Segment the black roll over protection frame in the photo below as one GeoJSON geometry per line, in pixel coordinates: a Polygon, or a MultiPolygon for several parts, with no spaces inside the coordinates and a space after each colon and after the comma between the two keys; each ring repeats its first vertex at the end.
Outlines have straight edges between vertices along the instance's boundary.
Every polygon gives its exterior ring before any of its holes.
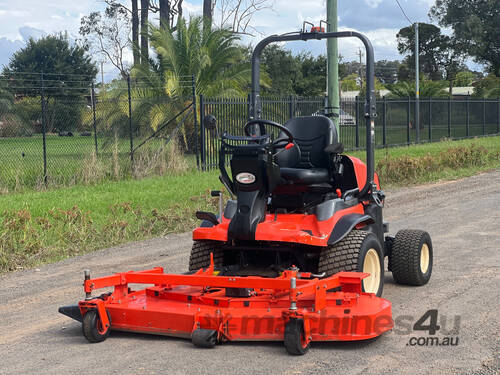
{"type": "Polygon", "coordinates": [[[369,39],[362,34],[354,31],[326,32],[321,28],[312,28],[310,33],[303,31],[278,35],[272,35],[264,39],[257,44],[253,52],[251,61],[252,69],[252,84],[251,101],[249,111],[249,120],[261,118],[262,111],[260,95],[260,60],[261,54],[264,48],[271,43],[275,42],[290,41],[305,41],[314,39],[318,40],[332,38],[336,38],[355,37],[361,40],[366,50],[366,96],[365,107],[366,133],[366,153],[367,175],[365,185],[357,195],[361,199],[366,197],[372,199],[379,207],[384,196],[378,192],[374,179],[374,158],[375,136],[375,126],[374,122],[376,115],[376,108],[374,84],[374,54],[373,47],[369,39]]]}

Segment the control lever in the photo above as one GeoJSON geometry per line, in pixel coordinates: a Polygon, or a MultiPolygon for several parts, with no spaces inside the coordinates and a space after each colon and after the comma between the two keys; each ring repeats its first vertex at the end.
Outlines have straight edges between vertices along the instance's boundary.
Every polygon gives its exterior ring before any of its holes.
{"type": "Polygon", "coordinates": [[[214,190],[215,191],[211,191],[211,196],[214,197],[219,197],[219,222],[223,223],[222,222],[223,212],[223,195],[222,191],[214,190]]]}
{"type": "Polygon", "coordinates": [[[286,146],[274,154],[274,157],[278,155],[282,152],[286,150],[288,150],[294,147],[295,146],[294,143],[288,143],[286,146]]]}

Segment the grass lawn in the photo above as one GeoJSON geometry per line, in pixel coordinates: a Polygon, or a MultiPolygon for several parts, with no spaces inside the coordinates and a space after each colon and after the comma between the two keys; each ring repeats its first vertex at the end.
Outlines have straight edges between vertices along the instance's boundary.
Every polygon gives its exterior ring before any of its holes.
{"type": "MultiPolygon", "coordinates": [[[[52,134],[47,134],[46,141],[47,174],[49,186],[56,186],[73,185],[85,180],[91,171],[97,167],[93,164],[98,163],[102,176],[109,178],[122,178],[130,175],[130,140],[126,138],[118,138],[115,143],[114,138],[99,136],[97,147],[97,160],[95,156],[95,140],[93,136],[86,136],[76,135],[72,137],[62,137],[52,134]]],[[[0,168],[0,189],[9,191],[36,188],[42,186],[44,173],[43,166],[43,139],[41,135],[29,137],[0,138],[0,157],[2,161],[0,168]]],[[[151,151],[157,151],[162,148],[164,141],[160,139],[151,139],[135,153],[135,160],[151,151]]],[[[142,140],[137,138],[134,142],[134,147],[138,146],[142,140]]],[[[193,161],[189,160],[190,166],[195,165],[193,161]]]]}
{"type": "MultiPolygon", "coordinates": [[[[197,210],[217,211],[217,199],[210,197],[209,190],[222,188],[218,180],[218,171],[198,172],[191,170],[179,175],[146,178],[139,180],[106,181],[96,185],[81,185],[46,191],[30,191],[0,196],[0,272],[57,260],[120,243],[163,235],[170,232],[182,232],[191,230],[197,223],[193,213],[197,210]]],[[[482,171],[500,168],[500,136],[483,138],[423,144],[408,147],[376,149],[377,169],[381,177],[383,187],[414,184],[445,179],[454,179],[471,175],[482,171]]],[[[349,153],[364,159],[364,151],[349,153]]]]}

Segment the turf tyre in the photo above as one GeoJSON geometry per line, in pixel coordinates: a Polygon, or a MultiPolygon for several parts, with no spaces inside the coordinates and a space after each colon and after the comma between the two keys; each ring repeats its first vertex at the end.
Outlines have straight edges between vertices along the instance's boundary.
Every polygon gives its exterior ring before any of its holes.
{"type": "Polygon", "coordinates": [[[189,271],[196,271],[202,268],[207,268],[210,264],[210,253],[213,253],[214,259],[214,264],[215,268],[220,268],[223,264],[223,251],[221,247],[221,243],[216,241],[197,241],[195,240],[193,244],[190,256],[189,263],[189,271]]]}
{"type": "MultiPolygon", "coordinates": [[[[359,272],[363,272],[365,259],[368,252],[373,248],[378,256],[379,267],[378,288],[374,292],[377,296],[381,296],[383,291],[384,277],[384,254],[380,243],[375,234],[366,231],[356,230],[352,230],[347,236],[337,243],[331,246],[324,248],[320,255],[318,267],[318,273],[326,273],[326,277],[342,271],[359,272]]],[[[363,290],[365,289],[364,282],[363,283],[363,290]]]]}
{"type": "Polygon", "coordinates": [[[398,231],[395,237],[391,254],[390,262],[394,280],[399,284],[418,286],[425,285],[430,279],[432,273],[433,253],[432,242],[430,236],[427,232],[419,230],[409,230],[407,229],[398,231]],[[425,272],[422,269],[422,259],[427,258],[427,266],[425,272]],[[429,254],[424,258],[421,253],[425,251],[429,254]],[[426,245],[428,250],[424,250],[426,245]]]}

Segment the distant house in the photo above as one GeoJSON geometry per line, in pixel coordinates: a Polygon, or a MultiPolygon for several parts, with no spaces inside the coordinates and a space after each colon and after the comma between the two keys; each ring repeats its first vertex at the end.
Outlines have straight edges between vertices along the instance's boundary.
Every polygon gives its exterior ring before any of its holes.
{"type": "MultiPolygon", "coordinates": [[[[461,97],[468,96],[472,95],[474,91],[474,87],[472,86],[468,86],[466,87],[453,87],[452,90],[452,96],[455,97],[461,97]]],[[[447,88],[445,88],[442,90],[447,92],[450,90],[447,88]]]]}
{"type": "MultiPolygon", "coordinates": [[[[474,92],[474,86],[468,86],[466,87],[453,87],[452,92],[452,96],[456,98],[461,98],[467,96],[471,96],[474,92]]],[[[359,95],[359,91],[343,91],[340,95],[341,98],[347,100],[353,100],[359,95]]],[[[390,94],[390,91],[386,89],[378,90],[379,97],[384,97],[390,94]]],[[[444,90],[448,94],[449,88],[443,88],[443,92],[444,90]]]]}
{"type": "MultiPolygon", "coordinates": [[[[342,91],[340,94],[341,99],[352,100],[353,100],[357,97],[355,96],[359,96],[359,90],[355,90],[357,91],[342,91]]],[[[390,93],[390,91],[386,89],[381,89],[383,90],[379,90],[378,93],[382,98],[390,93]]]]}

